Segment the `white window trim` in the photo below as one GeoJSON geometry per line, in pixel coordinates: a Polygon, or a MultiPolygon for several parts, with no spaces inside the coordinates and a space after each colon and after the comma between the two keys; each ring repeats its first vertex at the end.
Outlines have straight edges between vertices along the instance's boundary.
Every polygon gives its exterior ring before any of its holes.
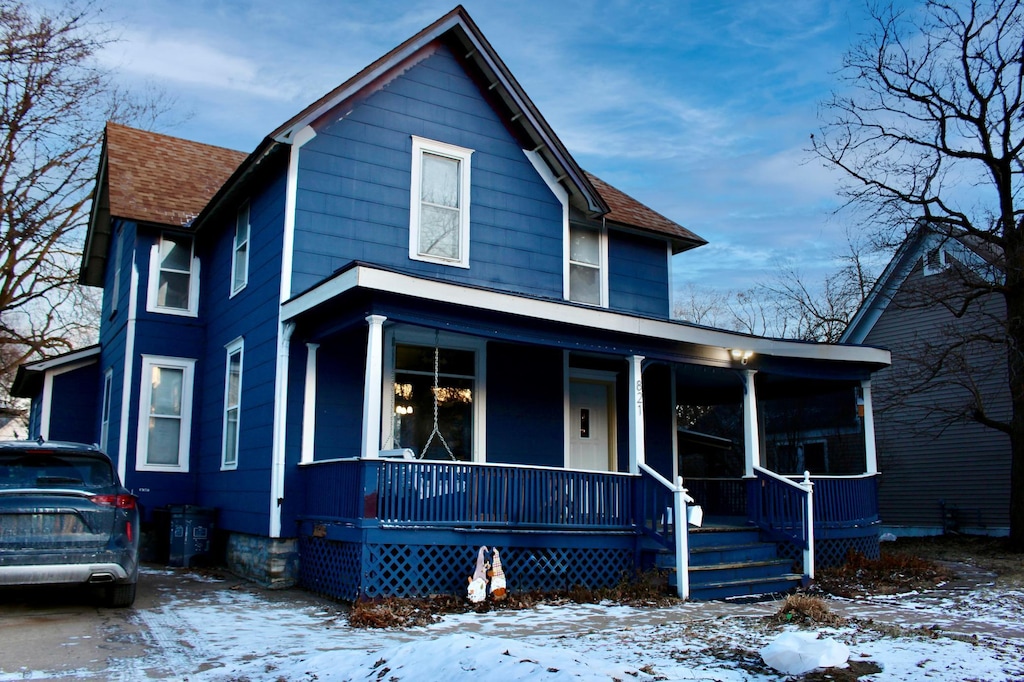
{"type": "Polygon", "coordinates": [[[222,437],[221,470],[237,470],[240,450],[240,423],[244,368],[244,339],[240,337],[225,346],[226,351],[224,398],[222,418],[222,437]],[[235,353],[239,354],[239,389],[238,402],[234,407],[238,414],[235,424],[235,450],[233,462],[227,462],[227,456],[228,430],[229,426],[228,417],[228,394],[230,382],[230,359],[235,353]]]}
{"type": "Polygon", "coordinates": [[[607,308],[609,304],[608,245],[608,239],[607,228],[603,225],[578,225],[582,228],[597,231],[599,240],[599,256],[600,262],[596,267],[592,264],[580,263],[571,260],[571,233],[573,226],[566,221],[564,236],[564,270],[563,274],[564,294],[564,299],[577,304],[595,307],[607,308]],[[572,300],[570,281],[571,266],[575,264],[593,268],[599,271],[600,302],[596,304],[572,300]]]}
{"type": "Polygon", "coordinates": [[[110,297],[110,305],[108,313],[110,319],[114,318],[118,312],[120,289],[120,284],[123,254],[123,226],[120,221],[116,221],[113,232],[114,266],[113,265],[112,281],[110,297]]]}
{"type": "Polygon", "coordinates": [[[474,150],[423,138],[413,135],[412,140],[412,157],[410,197],[410,234],[409,251],[410,259],[464,268],[470,268],[469,254],[470,250],[470,221],[471,165],[470,160],[474,150]],[[419,252],[422,156],[425,152],[454,159],[460,161],[460,196],[459,259],[443,258],[419,252]]]}
{"type": "Polygon", "coordinates": [[[435,347],[435,339],[439,348],[473,351],[475,360],[473,415],[474,424],[472,445],[473,449],[471,461],[477,463],[486,462],[486,340],[478,338],[444,332],[436,336],[434,330],[398,325],[385,329],[383,368],[383,387],[381,417],[381,441],[386,449],[393,447],[394,438],[392,417],[395,376],[395,359],[394,352],[396,344],[404,344],[431,347],[435,347]]]}
{"type": "Polygon", "coordinates": [[[248,281],[248,274],[251,251],[250,247],[251,241],[251,205],[249,201],[245,201],[240,205],[236,214],[236,222],[234,234],[232,241],[232,260],[230,278],[230,291],[229,298],[233,297],[246,288],[248,281]],[[238,220],[244,208],[246,219],[246,236],[243,243],[246,248],[246,256],[242,272],[241,283],[236,287],[236,272],[239,266],[237,258],[239,249],[238,236],[238,220]]]}
{"type": "Polygon", "coordinates": [[[192,241],[191,269],[189,275],[189,302],[188,309],[182,309],[157,305],[159,283],[160,265],[159,261],[160,245],[164,237],[163,232],[151,248],[149,268],[149,279],[147,291],[147,312],[193,317],[198,317],[199,285],[200,267],[199,260],[195,255],[195,242],[192,236],[188,235],[192,241]]]}
{"type": "Polygon", "coordinates": [[[141,383],[136,456],[136,470],[187,473],[189,469],[189,458],[192,420],[195,359],[160,356],[142,355],[141,383]],[[151,369],[155,366],[183,370],[182,391],[182,408],[179,444],[178,465],[152,464],[147,463],[148,447],[148,424],[152,390],[151,381],[151,369]]]}
{"type": "Polygon", "coordinates": [[[101,411],[101,428],[99,446],[102,451],[109,454],[110,421],[111,419],[113,384],[113,368],[108,368],[104,374],[103,389],[101,411]]]}

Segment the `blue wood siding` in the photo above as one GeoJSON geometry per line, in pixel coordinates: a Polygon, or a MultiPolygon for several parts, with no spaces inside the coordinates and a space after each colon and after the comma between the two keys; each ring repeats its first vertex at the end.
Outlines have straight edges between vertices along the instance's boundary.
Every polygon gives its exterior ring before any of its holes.
{"type": "Polygon", "coordinates": [[[490,342],[487,351],[486,399],[487,403],[487,461],[496,463],[553,466],[564,466],[564,419],[563,352],[558,349],[490,342]]]}
{"type": "Polygon", "coordinates": [[[58,440],[89,443],[96,443],[99,435],[94,417],[98,409],[99,400],[96,389],[99,382],[97,364],[92,363],[80,368],[54,375],[52,381],[52,395],[50,404],[49,427],[49,440],[58,440]]]}
{"type": "Polygon", "coordinates": [[[669,265],[667,245],[664,240],[610,230],[608,254],[609,282],[609,308],[626,312],[666,318],[670,315],[669,284],[669,265]]]}
{"type": "MultiPolygon", "coordinates": [[[[364,328],[321,344],[318,350],[315,447],[314,458],[319,460],[360,456],[362,423],[363,380],[366,350],[366,332],[364,328]]],[[[383,398],[388,403],[388,395],[383,398]]]]}
{"type": "MultiPolygon", "coordinates": [[[[283,172],[265,183],[252,186],[250,197],[250,236],[247,286],[231,297],[232,261],[235,227],[235,209],[225,212],[221,227],[202,234],[196,248],[201,260],[200,320],[204,321],[206,341],[197,368],[197,384],[201,382],[203,391],[196,393],[195,432],[192,466],[199,478],[198,504],[218,509],[218,528],[254,534],[267,534],[269,522],[277,350],[285,182],[283,172]],[[237,468],[221,471],[223,443],[226,347],[241,336],[243,340],[242,377],[237,468]]],[[[300,364],[304,354],[294,349],[291,362],[300,364]]]]}
{"type": "Polygon", "coordinates": [[[292,292],[304,291],[355,259],[396,268],[411,273],[514,292],[556,298],[562,297],[562,208],[491,107],[448,50],[442,47],[362,102],[343,118],[323,127],[300,151],[292,292]],[[414,261],[409,258],[409,219],[411,168],[411,134],[476,150],[472,157],[470,269],[414,261]]]}

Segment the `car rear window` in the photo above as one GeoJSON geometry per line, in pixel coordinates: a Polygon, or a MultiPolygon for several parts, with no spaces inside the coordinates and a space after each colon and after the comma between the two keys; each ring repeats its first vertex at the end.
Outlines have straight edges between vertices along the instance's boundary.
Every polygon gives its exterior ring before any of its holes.
{"type": "Polygon", "coordinates": [[[0,453],[0,488],[73,488],[96,489],[109,487],[115,483],[112,468],[109,462],[93,457],[76,455],[72,453],[63,453],[59,455],[33,455],[0,453]]]}

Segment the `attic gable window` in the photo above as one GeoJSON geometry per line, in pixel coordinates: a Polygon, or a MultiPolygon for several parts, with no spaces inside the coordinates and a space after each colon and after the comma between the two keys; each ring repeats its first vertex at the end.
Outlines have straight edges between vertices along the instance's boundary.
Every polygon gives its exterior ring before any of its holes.
{"type": "Polygon", "coordinates": [[[470,188],[470,160],[473,150],[412,136],[412,151],[410,223],[410,259],[469,268],[470,188]]]}
{"type": "Polygon", "coordinates": [[[923,272],[925,276],[933,275],[943,271],[949,267],[948,257],[944,249],[939,247],[930,250],[925,254],[923,272]]]}
{"type": "Polygon", "coordinates": [[[153,247],[150,256],[149,283],[147,303],[147,311],[190,316],[196,316],[198,311],[198,260],[194,257],[192,237],[187,235],[164,233],[153,247]]]}

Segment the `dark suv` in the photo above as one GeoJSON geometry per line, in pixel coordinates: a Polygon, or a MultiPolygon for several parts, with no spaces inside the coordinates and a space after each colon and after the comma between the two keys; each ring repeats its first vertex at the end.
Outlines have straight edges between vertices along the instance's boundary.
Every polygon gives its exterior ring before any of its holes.
{"type": "Polygon", "coordinates": [[[10,441],[0,443],[0,586],[23,585],[88,585],[101,587],[105,605],[126,608],[134,602],[138,575],[139,515],[136,497],[121,485],[110,458],[94,446],[71,443],[10,441]]]}

